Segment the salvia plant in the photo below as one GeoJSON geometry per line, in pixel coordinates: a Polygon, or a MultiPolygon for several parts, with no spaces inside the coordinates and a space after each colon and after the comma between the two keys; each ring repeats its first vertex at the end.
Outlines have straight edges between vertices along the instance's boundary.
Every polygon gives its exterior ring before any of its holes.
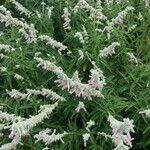
{"type": "Polygon", "coordinates": [[[0,7],[0,150],[79,150],[127,150],[131,149],[136,150],[149,150],[150,144],[150,76],[150,0],[44,0],[0,0],[0,7]]]}

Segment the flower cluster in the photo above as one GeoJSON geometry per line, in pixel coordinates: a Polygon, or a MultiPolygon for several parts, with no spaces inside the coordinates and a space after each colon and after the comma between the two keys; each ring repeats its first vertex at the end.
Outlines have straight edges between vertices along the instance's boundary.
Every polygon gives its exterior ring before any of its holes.
{"type": "Polygon", "coordinates": [[[89,37],[88,36],[88,34],[86,30],[85,26],[82,25],[82,32],[76,32],[74,37],[77,37],[82,45],[83,43],[84,45],[85,41],[86,43],[89,37]]]}
{"type": "Polygon", "coordinates": [[[37,35],[38,31],[35,29],[34,24],[31,24],[27,29],[25,28],[21,28],[19,29],[19,33],[24,37],[27,43],[31,43],[34,42],[34,44],[37,40],[37,35]]]}
{"type": "Polygon", "coordinates": [[[7,72],[7,68],[3,66],[1,66],[0,69],[1,72],[7,72]]]}
{"type": "Polygon", "coordinates": [[[71,28],[70,23],[71,19],[70,18],[71,14],[69,12],[67,7],[65,7],[64,10],[64,15],[63,13],[62,18],[64,18],[64,22],[65,21],[63,25],[64,29],[66,30],[70,30],[71,28]]]}
{"type": "Polygon", "coordinates": [[[129,27],[128,31],[130,31],[134,30],[137,26],[137,24],[132,25],[131,27],[129,27]]]}
{"type": "Polygon", "coordinates": [[[105,20],[108,18],[101,12],[103,11],[99,8],[100,9],[96,9],[88,4],[88,2],[84,0],[79,0],[79,1],[73,9],[74,13],[77,13],[81,8],[81,10],[84,9],[88,12],[90,13],[90,14],[89,18],[95,21],[96,22],[100,22],[101,20],[105,20]]]}
{"type": "Polygon", "coordinates": [[[14,114],[8,114],[10,113],[0,111],[0,120],[2,121],[3,120],[9,122],[16,122],[24,120],[25,119],[19,116],[15,116],[14,114]]]}
{"type": "Polygon", "coordinates": [[[105,0],[105,4],[110,8],[110,7],[113,3],[113,0],[105,0]]]}
{"type": "Polygon", "coordinates": [[[22,93],[15,89],[13,89],[10,91],[6,90],[7,94],[12,98],[14,99],[18,99],[22,100],[25,99],[29,100],[32,95],[41,95],[47,97],[51,97],[52,100],[59,100],[64,101],[65,99],[61,96],[60,96],[55,92],[49,89],[43,88],[41,90],[37,90],[29,89],[25,90],[27,91],[26,93],[22,93]]]}
{"type": "Polygon", "coordinates": [[[4,6],[0,6],[0,12],[3,12],[1,13],[0,14],[0,22],[5,23],[6,28],[7,26],[11,26],[18,27],[21,29],[19,31],[25,39],[27,43],[29,43],[36,42],[37,38],[37,33],[39,32],[35,29],[33,24],[30,25],[28,24],[24,21],[22,21],[16,18],[12,17],[11,12],[7,10],[4,6]]]}
{"type": "Polygon", "coordinates": [[[138,19],[139,20],[141,21],[145,19],[143,17],[141,13],[142,12],[139,12],[138,19]]]}
{"type": "Polygon", "coordinates": [[[11,133],[10,132],[9,138],[12,138],[14,142],[15,141],[19,141],[16,143],[19,144],[20,138],[29,134],[29,131],[35,126],[40,123],[50,115],[58,105],[58,102],[55,103],[51,105],[44,105],[40,106],[39,114],[38,114],[34,116],[32,116],[28,119],[26,119],[22,121],[18,121],[17,123],[13,122],[13,124],[12,124],[10,129],[11,133]]]}
{"type": "Polygon", "coordinates": [[[64,133],[60,134],[61,133],[56,134],[56,130],[55,128],[52,133],[52,130],[47,128],[47,129],[44,130],[39,132],[39,134],[37,134],[33,137],[37,139],[36,142],[41,141],[42,141],[46,144],[44,145],[50,145],[50,144],[59,140],[63,143],[64,143],[63,139],[62,138],[68,133],[64,131],[64,133]],[[51,135],[48,134],[51,133],[51,135]]]}
{"type": "Polygon", "coordinates": [[[21,145],[21,139],[17,137],[9,143],[5,144],[0,147],[0,150],[15,150],[17,145],[20,143],[21,145]]]}
{"type": "Polygon", "coordinates": [[[90,134],[88,133],[86,133],[81,136],[83,136],[84,146],[85,148],[87,145],[87,141],[89,140],[90,136],[90,134]]]}
{"type": "Polygon", "coordinates": [[[85,104],[84,103],[79,101],[79,103],[76,109],[75,110],[76,112],[80,112],[81,108],[82,109],[86,112],[87,111],[85,107],[85,104]]]}
{"type": "Polygon", "coordinates": [[[46,45],[51,45],[53,49],[54,48],[58,48],[58,49],[60,52],[67,49],[67,46],[63,45],[62,43],[55,40],[47,35],[40,35],[38,38],[42,41],[46,41],[46,45]]]}
{"type": "MultiPolygon", "coordinates": [[[[73,93],[75,93],[77,97],[78,96],[82,96],[84,98],[92,99],[92,96],[102,96],[101,91],[100,89],[96,90],[97,89],[88,84],[85,84],[81,83],[81,82],[78,76],[78,72],[75,72],[75,73],[72,78],[69,78],[64,72],[61,67],[57,67],[54,62],[51,62],[38,57],[35,57],[35,58],[38,63],[37,67],[40,67],[46,70],[54,72],[57,76],[58,79],[54,82],[57,83],[59,83],[59,86],[62,87],[63,90],[66,89],[72,94],[73,93]]],[[[100,83],[103,85],[99,86],[98,87],[98,88],[103,87],[104,82],[102,82],[100,83]]],[[[102,80],[104,81],[104,79],[100,79],[98,80],[102,80]]]]}
{"type": "Polygon", "coordinates": [[[145,7],[149,7],[150,5],[150,1],[148,0],[143,0],[145,4],[145,7]]]}
{"type": "Polygon", "coordinates": [[[15,47],[14,49],[12,46],[4,44],[0,44],[0,53],[3,49],[5,53],[9,52],[8,53],[15,51],[15,47]]]}
{"type": "Polygon", "coordinates": [[[24,80],[24,78],[20,75],[16,73],[15,72],[14,78],[16,78],[18,80],[24,80]]]}
{"type": "Polygon", "coordinates": [[[121,45],[117,42],[115,42],[110,45],[111,46],[106,47],[102,50],[101,50],[99,55],[102,57],[106,57],[111,56],[114,54],[115,54],[115,48],[116,46],[120,46],[121,45]]]}
{"type": "Polygon", "coordinates": [[[30,17],[32,13],[21,4],[15,0],[11,0],[11,1],[15,6],[15,8],[21,13],[19,14],[24,14],[29,17],[30,17]]]}
{"type": "Polygon", "coordinates": [[[150,117],[150,109],[147,109],[143,111],[138,112],[141,114],[145,114],[147,116],[145,117],[150,117]]]}
{"type": "Polygon", "coordinates": [[[13,89],[10,91],[9,91],[6,89],[7,94],[12,98],[15,99],[21,99],[19,100],[26,99],[27,98],[27,94],[23,93],[20,92],[15,89],[13,89]]]}
{"type": "Polygon", "coordinates": [[[129,57],[129,62],[132,62],[136,64],[137,65],[138,64],[138,60],[137,59],[133,53],[128,52],[127,54],[129,57]]]}
{"type": "Polygon", "coordinates": [[[95,125],[95,121],[91,120],[90,119],[87,123],[86,130],[89,131],[90,131],[90,128],[95,125]]]}
{"type": "Polygon", "coordinates": [[[119,25],[123,24],[124,19],[127,15],[129,11],[135,10],[134,7],[131,6],[127,6],[129,7],[125,7],[127,8],[122,11],[118,13],[117,17],[112,19],[111,21],[107,20],[107,26],[105,26],[103,30],[102,31],[102,32],[106,31],[107,32],[108,40],[110,37],[110,33],[112,32],[115,25],[119,25]]]}
{"type": "Polygon", "coordinates": [[[104,133],[100,133],[100,134],[105,136],[106,138],[108,137],[112,140],[116,147],[114,150],[129,150],[132,146],[132,142],[133,138],[131,138],[130,132],[134,132],[134,129],[133,120],[129,120],[129,118],[127,118],[123,119],[123,122],[116,120],[113,116],[109,114],[108,120],[110,123],[110,125],[112,129],[113,134],[112,135],[108,135],[104,133]]]}
{"type": "Polygon", "coordinates": [[[47,15],[48,13],[49,20],[51,18],[53,7],[54,9],[53,5],[52,7],[47,6],[49,7],[46,7],[46,8],[48,12],[47,15]]]}

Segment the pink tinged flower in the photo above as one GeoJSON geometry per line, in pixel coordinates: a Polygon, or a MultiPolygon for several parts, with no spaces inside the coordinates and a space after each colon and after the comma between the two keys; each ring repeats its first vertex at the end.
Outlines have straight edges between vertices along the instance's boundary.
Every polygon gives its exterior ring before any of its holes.
{"type": "Polygon", "coordinates": [[[79,97],[84,95],[84,87],[81,85],[77,85],[77,87],[75,91],[76,96],[80,96],[79,97]]]}
{"type": "Polygon", "coordinates": [[[85,100],[87,97],[88,100],[92,100],[92,95],[89,93],[88,93],[84,95],[83,96],[85,100]]]}
{"type": "Polygon", "coordinates": [[[80,112],[81,108],[82,109],[86,112],[87,111],[83,102],[79,102],[79,103],[76,109],[75,110],[76,112],[80,112]]]}
{"type": "Polygon", "coordinates": [[[54,81],[55,83],[59,83],[59,87],[63,88],[61,89],[63,90],[68,89],[69,91],[69,88],[67,80],[66,80],[59,79],[54,81]]]}
{"type": "Polygon", "coordinates": [[[125,143],[131,147],[132,146],[132,142],[130,142],[134,139],[132,138],[131,137],[130,132],[127,132],[126,138],[125,139],[125,143]]]}
{"type": "Polygon", "coordinates": [[[113,135],[117,135],[119,130],[117,129],[119,128],[114,128],[112,129],[113,135]]]}
{"type": "Polygon", "coordinates": [[[89,140],[90,136],[90,134],[88,133],[86,133],[82,135],[83,137],[84,143],[84,147],[88,146],[87,145],[87,141],[89,140]]]}
{"type": "Polygon", "coordinates": [[[97,80],[91,79],[88,81],[88,83],[92,88],[96,89],[98,86],[97,82],[95,81],[97,80]]]}

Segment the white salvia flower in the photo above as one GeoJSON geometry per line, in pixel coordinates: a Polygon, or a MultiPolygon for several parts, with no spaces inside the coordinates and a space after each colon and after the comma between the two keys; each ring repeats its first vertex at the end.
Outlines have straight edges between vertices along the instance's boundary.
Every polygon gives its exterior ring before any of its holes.
{"type": "Polygon", "coordinates": [[[45,7],[46,4],[43,0],[41,3],[42,7],[44,5],[45,7]]]}
{"type": "Polygon", "coordinates": [[[8,11],[2,4],[0,7],[0,11],[5,14],[11,15],[10,11],[8,11]]]}
{"type": "Polygon", "coordinates": [[[41,95],[47,97],[51,97],[52,100],[56,100],[65,101],[64,97],[60,96],[55,92],[49,89],[43,88],[40,90],[29,89],[25,90],[27,91],[26,93],[22,93],[16,90],[17,89],[13,89],[10,91],[6,90],[7,94],[12,98],[14,99],[18,99],[22,100],[25,99],[29,100],[32,95],[41,95]]]}
{"type": "Polygon", "coordinates": [[[27,99],[29,99],[31,95],[41,95],[47,97],[51,97],[52,100],[56,100],[65,101],[64,97],[59,96],[58,94],[51,90],[50,89],[42,88],[41,90],[37,90],[27,89],[27,95],[28,95],[27,99]]]}
{"type": "Polygon", "coordinates": [[[11,1],[15,6],[15,8],[21,13],[19,14],[24,14],[29,17],[30,17],[32,13],[21,4],[15,0],[11,0],[11,1]]]}
{"type": "Polygon", "coordinates": [[[15,138],[17,139],[12,140],[12,142],[5,144],[0,147],[0,150],[15,150],[17,145],[20,143],[21,145],[21,139],[17,137],[15,138]]]}
{"type": "Polygon", "coordinates": [[[127,15],[129,11],[135,10],[135,8],[131,6],[127,6],[126,9],[122,10],[124,11],[119,12],[117,17],[114,19],[112,19],[112,21],[115,25],[119,25],[122,24],[124,19],[127,15]]]}
{"type": "Polygon", "coordinates": [[[79,56],[78,60],[82,60],[84,57],[84,52],[83,54],[82,50],[78,50],[79,56]]]}
{"type": "Polygon", "coordinates": [[[82,25],[82,31],[83,29],[82,34],[85,40],[88,40],[89,36],[88,38],[88,34],[84,25],[82,25]]]}
{"type": "Polygon", "coordinates": [[[103,9],[102,5],[102,1],[101,0],[97,0],[96,8],[97,6],[97,8],[102,10],[103,9]]]}
{"type": "Polygon", "coordinates": [[[71,19],[70,18],[71,14],[69,12],[67,7],[65,7],[63,11],[64,11],[64,15],[63,13],[62,18],[63,18],[65,22],[63,24],[64,29],[66,30],[70,30],[71,28],[70,23],[71,19]]]}
{"type": "Polygon", "coordinates": [[[139,20],[141,21],[145,19],[143,17],[141,13],[142,12],[139,12],[138,19],[139,20]]]}
{"type": "Polygon", "coordinates": [[[53,130],[53,133],[52,130],[47,128],[47,129],[44,130],[39,132],[39,134],[37,134],[33,137],[37,139],[35,142],[42,141],[46,144],[44,145],[50,145],[50,144],[59,140],[63,143],[64,143],[63,139],[62,138],[68,133],[64,131],[64,133],[60,134],[61,133],[56,134],[56,129],[53,130]],[[51,135],[48,134],[50,134],[51,132],[51,135]]]}
{"type": "Polygon", "coordinates": [[[73,78],[69,78],[64,72],[62,68],[55,65],[55,62],[51,62],[46,60],[44,60],[41,58],[36,57],[34,58],[38,63],[37,67],[42,67],[43,69],[51,71],[56,74],[58,79],[55,82],[55,83],[59,83],[59,85],[63,90],[66,89],[68,90],[70,94],[75,93],[78,97],[82,96],[84,99],[87,98],[90,100],[92,99],[92,96],[96,96],[98,97],[102,96],[101,91],[102,90],[97,90],[92,87],[88,84],[85,84],[81,83],[81,81],[74,80],[73,78]]]}
{"type": "Polygon", "coordinates": [[[81,83],[79,76],[79,72],[77,71],[76,70],[73,74],[72,79],[73,80],[81,83]]]}
{"type": "Polygon", "coordinates": [[[106,47],[102,50],[101,50],[99,55],[103,57],[113,56],[111,55],[114,54],[115,54],[115,48],[116,46],[120,46],[121,45],[117,42],[113,42],[110,46],[106,47]]]}
{"type": "Polygon", "coordinates": [[[0,138],[1,138],[5,135],[3,133],[0,133],[0,138]]]}
{"type": "Polygon", "coordinates": [[[122,2],[122,0],[116,0],[117,5],[118,4],[121,4],[122,2]]]}
{"type": "Polygon", "coordinates": [[[149,7],[150,5],[150,0],[143,0],[145,4],[145,7],[149,7]]]}
{"type": "Polygon", "coordinates": [[[101,20],[105,20],[108,18],[102,13],[102,9],[101,8],[97,9],[94,8],[88,4],[89,3],[84,0],[79,0],[79,1],[73,9],[74,13],[76,13],[81,9],[85,9],[85,11],[89,12],[90,16],[89,14],[89,18],[96,22],[98,21],[99,22],[101,20]]]}
{"type": "Polygon", "coordinates": [[[53,49],[54,48],[58,48],[58,49],[60,52],[67,49],[67,46],[65,46],[60,42],[57,41],[53,39],[47,35],[40,35],[39,38],[41,41],[45,41],[46,43],[46,45],[51,45],[53,49]]]}
{"type": "Polygon", "coordinates": [[[132,146],[132,142],[130,142],[134,139],[132,138],[131,137],[130,132],[134,132],[134,129],[133,120],[129,120],[129,118],[125,118],[124,117],[123,122],[116,120],[113,116],[109,114],[108,120],[110,123],[110,125],[112,129],[113,135],[108,135],[104,133],[100,133],[100,134],[105,136],[107,139],[107,137],[110,138],[115,145],[117,147],[113,150],[129,150],[132,146]]]}
{"type": "Polygon", "coordinates": [[[8,122],[17,122],[23,120],[25,119],[19,116],[15,116],[14,114],[8,114],[10,113],[0,111],[0,119],[1,121],[4,120],[8,122]]]}
{"type": "Polygon", "coordinates": [[[0,37],[4,35],[4,33],[2,32],[0,32],[0,37]]]}
{"type": "Polygon", "coordinates": [[[104,31],[101,29],[95,28],[95,31],[102,33],[104,31]]]}
{"type": "Polygon", "coordinates": [[[83,44],[84,44],[86,41],[87,43],[88,37],[89,39],[88,34],[84,25],[82,25],[82,32],[76,32],[74,37],[77,37],[82,45],[83,44]]]}
{"type": "Polygon", "coordinates": [[[1,59],[5,57],[6,56],[2,53],[0,53],[0,57],[1,59]]]}
{"type": "Polygon", "coordinates": [[[13,90],[9,91],[6,89],[7,94],[12,98],[15,99],[21,99],[19,100],[26,99],[28,95],[29,94],[22,93],[16,90],[17,89],[11,89],[13,90]]]}
{"type": "Polygon", "coordinates": [[[113,6],[113,0],[105,0],[105,3],[108,7],[109,5],[109,9],[112,4],[113,6]]]}
{"type": "Polygon", "coordinates": [[[137,59],[134,55],[133,53],[129,53],[128,51],[127,55],[130,57],[129,61],[135,63],[137,65],[138,64],[138,60],[137,59]]]}
{"type": "Polygon", "coordinates": [[[40,90],[28,89],[26,89],[27,93],[26,92],[27,100],[29,100],[32,95],[40,95],[41,94],[40,90]]]}
{"type": "Polygon", "coordinates": [[[73,9],[74,13],[76,13],[80,10],[78,9],[85,9],[86,11],[90,11],[92,9],[92,5],[91,7],[85,0],[79,0],[78,2],[73,9]]]}
{"type": "Polygon", "coordinates": [[[86,133],[81,136],[83,136],[84,146],[85,148],[87,145],[87,141],[89,140],[90,136],[90,134],[88,133],[86,133]]]}
{"type": "Polygon", "coordinates": [[[4,44],[0,44],[0,53],[3,49],[5,53],[9,52],[8,53],[15,51],[15,47],[14,49],[12,46],[4,44]]]}
{"type": "Polygon", "coordinates": [[[25,38],[26,42],[29,44],[29,43],[31,43],[33,42],[36,43],[37,40],[37,32],[39,31],[35,30],[34,24],[31,24],[30,27],[28,28],[28,32],[25,30],[25,28],[21,28],[21,29],[19,29],[19,33],[21,33],[22,36],[25,38]],[[28,33],[29,32],[29,33],[28,33]]]}
{"type": "Polygon", "coordinates": [[[140,111],[139,114],[145,114],[147,116],[145,117],[150,117],[150,109],[146,109],[148,110],[140,111]]]}
{"type": "Polygon", "coordinates": [[[3,72],[7,72],[7,68],[2,66],[1,68],[0,66],[0,71],[3,72]]]}
{"type": "MultiPolygon", "coordinates": [[[[1,132],[1,130],[5,129],[5,125],[4,124],[0,124],[0,132],[1,132]]],[[[2,138],[4,134],[3,133],[0,133],[0,139],[1,138],[2,138]]]]}
{"type": "Polygon", "coordinates": [[[39,11],[36,10],[35,12],[38,18],[41,18],[41,13],[40,15],[39,11]]]}
{"type": "Polygon", "coordinates": [[[89,131],[90,131],[90,128],[95,125],[95,121],[90,120],[86,123],[87,125],[86,130],[89,131]]]}
{"type": "MultiPolygon", "coordinates": [[[[49,150],[49,149],[46,145],[46,147],[41,150],[49,150]]],[[[53,150],[53,149],[52,148],[52,150],[53,150]]]]}
{"type": "Polygon", "coordinates": [[[24,78],[20,75],[16,73],[14,77],[15,78],[18,80],[24,80],[24,78]]]}
{"type": "Polygon", "coordinates": [[[106,31],[107,32],[108,40],[110,38],[110,34],[112,31],[115,25],[119,25],[123,24],[124,19],[127,15],[129,11],[135,10],[134,7],[130,6],[127,6],[124,10],[118,13],[117,17],[112,19],[111,22],[107,20],[107,26],[104,27],[103,32],[106,31]]]}
{"type": "Polygon", "coordinates": [[[81,108],[82,109],[86,112],[87,111],[85,107],[85,104],[83,102],[79,102],[79,103],[76,109],[75,110],[76,112],[80,112],[81,108]]]}
{"type": "Polygon", "coordinates": [[[134,24],[136,25],[131,25],[133,26],[129,27],[128,31],[132,31],[133,30],[137,27],[137,24],[134,24]]]}
{"type": "Polygon", "coordinates": [[[46,4],[43,0],[41,3],[42,9],[43,14],[45,9],[46,4]]]}
{"type": "Polygon", "coordinates": [[[16,123],[14,122],[11,126],[10,130],[11,132],[9,136],[9,138],[12,138],[13,140],[17,137],[21,137],[20,138],[30,133],[29,132],[29,131],[38,124],[42,122],[45,119],[49,117],[49,116],[54,110],[58,105],[58,102],[55,103],[51,105],[44,105],[40,106],[39,114],[35,115],[36,116],[31,116],[31,117],[22,121],[20,121],[16,123]]]}
{"type": "Polygon", "coordinates": [[[103,86],[107,83],[105,83],[105,79],[103,75],[103,72],[99,70],[97,70],[97,67],[96,69],[92,69],[90,70],[91,74],[89,77],[91,78],[88,82],[88,83],[92,88],[101,90],[102,88],[103,90],[103,86]]]}
{"type": "Polygon", "coordinates": [[[52,7],[46,7],[46,8],[48,12],[48,16],[50,20],[52,13],[53,8],[54,9],[53,5],[52,7]]]}
{"type": "Polygon", "coordinates": [[[36,52],[34,56],[37,57],[43,53],[40,52],[36,52]]]}
{"type": "Polygon", "coordinates": [[[20,29],[20,31],[27,41],[29,43],[36,42],[37,36],[38,31],[35,29],[33,24],[30,25],[28,24],[24,21],[22,21],[16,18],[12,17],[11,13],[4,7],[0,7],[0,11],[2,11],[2,13],[0,13],[0,22],[5,23],[6,28],[8,26],[12,26],[19,27],[20,29]],[[28,37],[27,35],[28,33],[28,37]]]}
{"type": "Polygon", "coordinates": [[[84,0],[79,0],[79,1],[73,9],[74,13],[76,13],[81,9],[83,9],[87,12],[89,12],[89,18],[95,22],[100,22],[102,20],[106,20],[107,18],[102,12],[102,11],[101,7],[97,9],[96,9],[88,4],[88,2],[84,0]]]}
{"type": "Polygon", "coordinates": [[[20,68],[20,65],[15,65],[16,68],[20,68]]]}
{"type": "Polygon", "coordinates": [[[42,96],[51,97],[52,100],[56,100],[65,101],[64,97],[59,96],[59,95],[51,90],[44,88],[42,88],[40,92],[40,93],[42,96]]]}
{"type": "Polygon", "coordinates": [[[74,37],[76,38],[77,37],[82,45],[83,43],[84,45],[85,41],[81,32],[76,32],[74,37]]]}
{"type": "Polygon", "coordinates": [[[57,93],[49,89],[43,88],[41,90],[37,90],[27,89],[27,96],[28,94],[27,99],[29,99],[31,95],[41,95],[47,97],[51,97],[52,100],[56,100],[65,101],[64,97],[59,96],[57,93]]]}

